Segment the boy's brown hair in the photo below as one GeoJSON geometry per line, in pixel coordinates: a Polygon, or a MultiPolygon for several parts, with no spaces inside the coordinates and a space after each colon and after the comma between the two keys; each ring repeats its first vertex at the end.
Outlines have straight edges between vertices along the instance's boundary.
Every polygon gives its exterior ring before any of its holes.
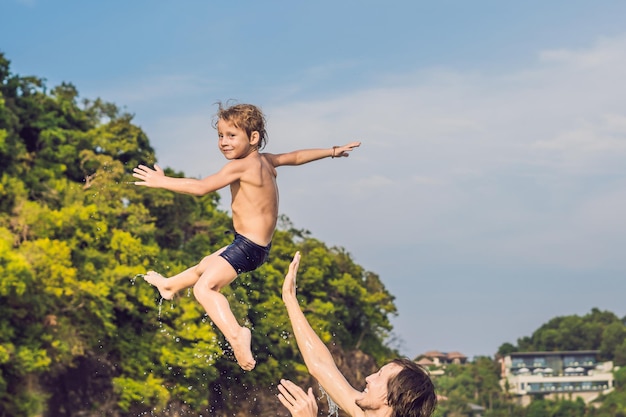
{"type": "Polygon", "coordinates": [[[226,107],[220,102],[218,102],[218,111],[215,117],[214,123],[214,127],[217,127],[217,122],[221,119],[225,121],[233,123],[237,127],[245,131],[250,139],[252,132],[256,131],[259,133],[258,150],[263,149],[267,142],[267,133],[265,127],[266,122],[265,117],[260,108],[251,104],[236,104],[226,107]]]}

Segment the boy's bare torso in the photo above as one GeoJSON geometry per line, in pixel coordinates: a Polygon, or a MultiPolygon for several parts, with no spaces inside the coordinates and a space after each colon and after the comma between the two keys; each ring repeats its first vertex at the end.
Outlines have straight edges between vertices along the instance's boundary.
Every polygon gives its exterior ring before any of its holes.
{"type": "Polygon", "coordinates": [[[271,241],[276,224],[278,214],[279,196],[276,180],[277,172],[271,160],[273,155],[254,152],[244,158],[230,162],[243,164],[240,179],[230,184],[232,199],[231,205],[233,222],[235,231],[256,243],[262,246],[267,246],[271,241]]]}

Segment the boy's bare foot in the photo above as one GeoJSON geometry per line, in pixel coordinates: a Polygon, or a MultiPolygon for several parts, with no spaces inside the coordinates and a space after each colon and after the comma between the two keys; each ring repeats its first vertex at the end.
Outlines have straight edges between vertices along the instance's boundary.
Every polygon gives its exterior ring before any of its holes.
{"type": "Polygon", "coordinates": [[[250,371],[254,368],[256,364],[251,351],[251,332],[249,328],[241,326],[239,334],[235,339],[229,341],[233,350],[236,359],[241,368],[246,371],[250,371]]]}
{"type": "Polygon", "coordinates": [[[164,277],[158,273],[154,271],[150,271],[144,275],[144,280],[154,286],[159,290],[160,294],[163,299],[170,300],[174,297],[175,293],[176,292],[172,291],[168,284],[168,279],[164,277]]]}

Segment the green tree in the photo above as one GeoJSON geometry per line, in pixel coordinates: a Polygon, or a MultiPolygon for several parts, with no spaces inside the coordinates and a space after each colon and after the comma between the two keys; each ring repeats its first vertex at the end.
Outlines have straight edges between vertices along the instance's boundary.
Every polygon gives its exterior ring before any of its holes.
{"type": "Polygon", "coordinates": [[[526,417],[545,417],[552,416],[552,411],[549,402],[543,399],[536,399],[529,404],[526,409],[526,417]]]}
{"type": "MultiPolygon", "coordinates": [[[[546,351],[569,350],[597,350],[601,349],[603,335],[606,328],[613,323],[621,322],[614,313],[593,308],[591,312],[581,317],[576,315],[556,317],[552,319],[533,333],[531,337],[523,337],[518,340],[517,351],[546,351]]],[[[615,352],[611,352],[607,359],[612,360],[615,352]]]]}
{"type": "Polygon", "coordinates": [[[608,358],[613,358],[616,365],[622,366],[626,365],[626,354],[623,352],[626,352],[626,327],[621,321],[614,321],[606,326],[602,334],[602,341],[600,345],[600,352],[603,358],[610,359],[608,358]]]}

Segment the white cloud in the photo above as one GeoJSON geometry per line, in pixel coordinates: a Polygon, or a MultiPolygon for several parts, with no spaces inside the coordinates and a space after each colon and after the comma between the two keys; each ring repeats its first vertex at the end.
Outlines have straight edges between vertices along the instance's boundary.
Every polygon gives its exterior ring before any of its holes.
{"type": "Polygon", "coordinates": [[[626,59],[623,48],[626,43],[626,36],[619,36],[617,37],[602,37],[590,48],[574,50],[569,49],[547,50],[540,53],[540,59],[545,62],[568,66],[575,68],[597,68],[603,70],[615,65],[623,67],[626,59]]]}
{"type": "Polygon", "coordinates": [[[444,182],[440,179],[423,176],[415,175],[410,178],[410,182],[417,185],[435,186],[444,184],[442,183],[444,182]]]}
{"type": "Polygon", "coordinates": [[[598,123],[586,122],[581,126],[575,127],[571,130],[560,133],[555,137],[540,141],[534,145],[538,148],[578,154],[581,158],[590,153],[605,153],[609,154],[626,152],[626,129],[612,122],[625,118],[622,116],[613,116],[609,115],[604,117],[598,123]]]}
{"type": "MultiPolygon", "coordinates": [[[[484,75],[477,73],[422,71],[401,76],[396,86],[389,77],[384,86],[328,99],[298,103],[271,109],[274,133],[295,138],[294,146],[339,143],[358,138],[364,142],[359,154],[364,163],[346,173],[347,183],[352,178],[357,189],[366,185],[378,187],[358,223],[393,207],[394,216],[385,219],[385,228],[377,234],[375,225],[369,230],[376,239],[384,241],[389,230],[403,230],[405,240],[416,234],[434,233],[425,240],[446,242],[451,247],[469,247],[476,257],[482,252],[499,253],[509,260],[516,258],[529,262],[568,264],[575,253],[577,264],[589,266],[608,260],[617,261],[610,248],[625,244],[623,236],[597,224],[596,216],[601,216],[608,225],[622,221],[615,211],[601,212],[600,207],[609,201],[621,202],[615,184],[602,184],[604,177],[624,173],[626,156],[626,88],[622,80],[626,67],[626,37],[603,39],[587,49],[541,52],[533,68],[509,73],[484,75]],[[414,187],[439,184],[437,192],[414,187]]],[[[356,239],[367,239],[366,233],[355,229],[356,239]]]]}
{"type": "Polygon", "coordinates": [[[355,183],[354,189],[361,191],[384,188],[393,185],[394,181],[386,177],[378,175],[374,175],[366,178],[357,179],[354,183],[355,183]]]}

